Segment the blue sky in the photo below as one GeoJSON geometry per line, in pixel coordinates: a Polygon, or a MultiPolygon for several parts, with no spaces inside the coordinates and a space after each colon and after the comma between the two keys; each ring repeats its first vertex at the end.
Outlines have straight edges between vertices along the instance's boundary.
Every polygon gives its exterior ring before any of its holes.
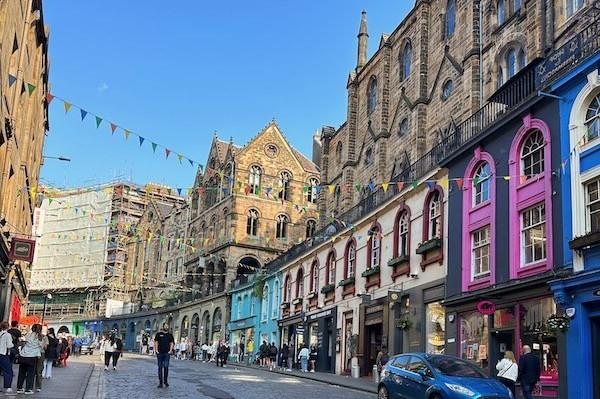
{"type": "Polygon", "coordinates": [[[345,0],[309,1],[265,0],[243,1],[97,1],[61,0],[44,2],[45,22],[50,28],[51,92],[147,138],[141,149],[135,136],[126,141],[120,131],[111,137],[109,125],[104,123],[97,130],[93,117],[88,116],[82,123],[78,109],[73,108],[66,116],[62,103],[56,100],[51,104],[50,127],[43,152],[50,156],[64,155],[73,160],[69,163],[48,159],[42,169],[42,181],[56,186],[73,186],[97,184],[118,177],[130,178],[139,183],[154,182],[177,187],[190,187],[196,170],[172,155],[165,162],[163,149],[152,154],[150,139],[198,161],[205,162],[213,132],[226,141],[232,136],[236,143],[244,144],[274,118],[294,146],[310,157],[312,133],[324,124],[338,126],[346,117],[346,78],[356,62],[356,37],[362,8],[368,10],[369,54],[375,52],[381,32],[391,32],[411,8],[413,0],[345,0]]]}

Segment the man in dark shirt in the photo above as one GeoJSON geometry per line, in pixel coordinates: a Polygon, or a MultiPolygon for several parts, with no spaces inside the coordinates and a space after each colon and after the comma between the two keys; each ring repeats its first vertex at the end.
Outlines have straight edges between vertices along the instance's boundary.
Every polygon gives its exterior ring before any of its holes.
{"type": "Polygon", "coordinates": [[[170,354],[173,350],[174,344],[174,337],[169,331],[169,325],[165,322],[162,327],[162,330],[157,333],[154,339],[154,347],[156,352],[158,363],[158,367],[159,383],[158,388],[162,388],[164,386],[169,387],[168,380],[168,373],[170,354]]]}
{"type": "Polygon", "coordinates": [[[22,337],[22,334],[18,327],[18,321],[16,320],[12,320],[11,323],[11,328],[7,330],[8,333],[12,335],[13,344],[13,348],[10,350],[10,354],[9,354],[11,361],[13,364],[18,350],[17,351],[19,339],[22,337]]]}
{"type": "Polygon", "coordinates": [[[518,380],[521,384],[524,399],[533,399],[533,391],[537,382],[540,380],[540,361],[538,357],[531,352],[531,347],[528,345],[524,345],[522,349],[522,355],[519,360],[519,373],[518,380]]]}

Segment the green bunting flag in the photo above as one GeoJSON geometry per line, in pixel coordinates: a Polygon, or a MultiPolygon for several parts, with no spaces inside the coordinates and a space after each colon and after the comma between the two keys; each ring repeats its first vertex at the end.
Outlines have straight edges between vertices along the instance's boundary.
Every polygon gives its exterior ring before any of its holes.
{"type": "Polygon", "coordinates": [[[156,152],[157,144],[157,143],[152,142],[152,146],[153,152],[156,152]]]}
{"type": "Polygon", "coordinates": [[[34,91],[36,88],[36,86],[30,83],[28,83],[27,86],[28,92],[30,96],[34,91]]]}
{"type": "Polygon", "coordinates": [[[103,119],[98,116],[96,116],[95,119],[96,120],[96,124],[97,128],[99,127],[102,121],[102,120],[103,119]]]}

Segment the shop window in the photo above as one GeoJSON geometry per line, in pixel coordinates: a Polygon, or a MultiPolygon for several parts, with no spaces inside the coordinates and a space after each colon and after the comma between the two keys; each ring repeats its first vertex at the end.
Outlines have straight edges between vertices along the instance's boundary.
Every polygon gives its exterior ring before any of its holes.
{"type": "Polygon", "coordinates": [[[445,311],[440,302],[434,302],[426,305],[426,321],[425,330],[427,339],[426,346],[426,352],[436,354],[445,354],[445,311]]]}
{"type": "Polygon", "coordinates": [[[520,303],[521,329],[521,341],[523,345],[529,345],[540,361],[540,366],[541,374],[540,379],[542,384],[549,382],[558,383],[558,351],[557,338],[555,333],[547,330],[545,327],[547,319],[552,315],[556,314],[556,305],[553,299],[549,297],[520,303]]]}
{"type": "Polygon", "coordinates": [[[367,96],[368,100],[367,108],[368,114],[370,114],[376,109],[377,103],[377,79],[375,76],[371,76],[369,83],[367,96]]]}
{"type": "Polygon", "coordinates": [[[487,368],[489,363],[488,354],[488,337],[489,333],[488,326],[488,317],[477,312],[469,312],[461,315],[461,357],[474,363],[483,368],[487,368]]]}
{"type": "Polygon", "coordinates": [[[515,316],[514,307],[508,307],[510,308],[498,309],[493,313],[493,325],[494,329],[503,329],[514,328],[516,325],[516,320],[515,316]]]}
{"type": "Polygon", "coordinates": [[[487,162],[483,162],[477,169],[473,177],[473,205],[478,205],[489,200],[490,196],[490,185],[491,171],[490,166],[487,162]]]}
{"type": "Polygon", "coordinates": [[[545,204],[542,203],[526,210],[521,215],[521,223],[522,228],[521,232],[522,250],[522,265],[527,265],[541,261],[546,260],[546,234],[545,211],[545,204]]]}
{"type": "Polygon", "coordinates": [[[590,141],[600,137],[600,94],[598,94],[591,102],[587,110],[585,118],[585,123],[587,135],[587,140],[590,141]]]}
{"type": "Polygon", "coordinates": [[[587,224],[587,232],[600,232],[600,179],[596,179],[586,184],[586,202],[587,224]]]}
{"type": "Polygon", "coordinates": [[[253,165],[250,169],[249,179],[250,193],[256,195],[258,195],[260,192],[261,181],[262,171],[261,167],[257,165],[253,165]]]}
{"type": "Polygon", "coordinates": [[[446,11],[445,24],[445,38],[449,38],[453,36],[455,30],[456,16],[456,0],[448,0],[446,11]]]}
{"type": "Polygon", "coordinates": [[[472,233],[472,279],[474,280],[486,276],[490,273],[489,262],[489,251],[490,247],[489,230],[489,226],[484,227],[484,228],[477,230],[472,233]]]}
{"type": "Polygon", "coordinates": [[[336,260],[335,251],[334,253],[333,251],[328,254],[326,267],[327,277],[327,284],[335,284],[336,280],[336,260]]]}
{"type": "Polygon", "coordinates": [[[523,144],[521,154],[521,175],[528,179],[541,173],[544,172],[544,139],[543,134],[538,130],[534,130],[528,137],[523,144]]]}

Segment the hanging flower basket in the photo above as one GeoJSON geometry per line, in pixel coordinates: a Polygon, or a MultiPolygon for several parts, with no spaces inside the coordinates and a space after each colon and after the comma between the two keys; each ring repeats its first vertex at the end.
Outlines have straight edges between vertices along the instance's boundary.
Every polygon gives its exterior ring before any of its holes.
{"type": "Polygon", "coordinates": [[[570,322],[569,318],[564,316],[552,315],[545,321],[545,326],[547,330],[554,332],[560,331],[561,332],[566,332],[569,328],[570,322]]]}
{"type": "Polygon", "coordinates": [[[396,327],[402,330],[407,330],[411,328],[412,324],[411,320],[407,318],[401,318],[396,321],[396,327]]]}

